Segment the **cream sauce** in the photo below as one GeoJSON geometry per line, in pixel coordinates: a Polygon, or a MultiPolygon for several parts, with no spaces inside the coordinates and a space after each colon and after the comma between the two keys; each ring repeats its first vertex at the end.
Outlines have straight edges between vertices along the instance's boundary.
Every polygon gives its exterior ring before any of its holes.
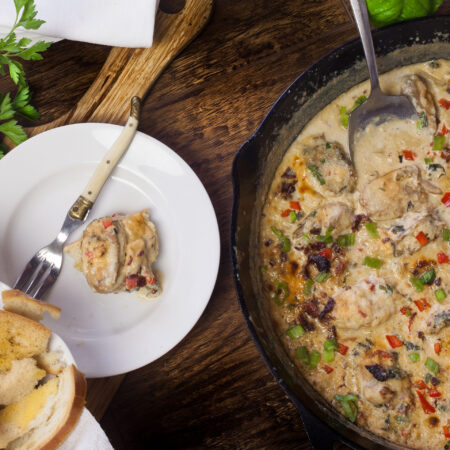
{"type": "Polygon", "coordinates": [[[381,76],[381,86],[386,93],[411,95],[411,86],[419,92],[413,100],[422,121],[389,121],[377,127],[371,125],[357,138],[354,169],[347,158],[347,129],[342,125],[343,106],[349,111],[359,97],[369,95],[368,82],[356,86],[333,101],[309,122],[286,153],[277,170],[265,203],[260,232],[260,261],[262,281],[274,324],[295,364],[322,396],[344,415],[357,406],[356,423],[374,433],[411,448],[430,449],[442,448],[449,439],[444,435],[450,431],[450,298],[449,243],[444,238],[445,230],[450,229],[450,208],[444,204],[445,193],[450,191],[449,163],[450,157],[450,112],[444,100],[450,102],[450,61],[441,60],[399,68],[381,76]],[[346,406],[336,399],[336,395],[357,395],[346,406]],[[429,284],[412,281],[425,274],[435,278],[429,284]],[[320,352],[320,360],[315,368],[310,367],[314,352],[320,352]],[[331,345],[340,344],[340,351],[325,351],[324,345],[331,345]],[[298,331],[301,337],[289,337],[287,329],[298,331]],[[305,348],[310,362],[305,362],[305,348]]]}

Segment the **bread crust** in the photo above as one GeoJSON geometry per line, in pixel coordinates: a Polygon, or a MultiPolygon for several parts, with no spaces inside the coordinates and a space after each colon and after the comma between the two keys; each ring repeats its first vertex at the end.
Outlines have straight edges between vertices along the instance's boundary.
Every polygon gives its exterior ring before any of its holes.
{"type": "Polygon", "coordinates": [[[16,313],[37,321],[43,319],[45,311],[49,312],[53,319],[58,319],[62,310],[58,307],[49,303],[37,300],[20,291],[15,289],[10,290],[6,290],[2,292],[2,297],[5,310],[16,313]]]}

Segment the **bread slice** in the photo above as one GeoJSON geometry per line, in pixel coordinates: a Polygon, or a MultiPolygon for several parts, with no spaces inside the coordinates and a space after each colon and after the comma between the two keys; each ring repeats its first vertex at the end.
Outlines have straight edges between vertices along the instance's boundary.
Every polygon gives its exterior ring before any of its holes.
{"type": "Polygon", "coordinates": [[[0,373],[0,405],[4,406],[18,401],[33,390],[41,379],[45,377],[46,371],[37,367],[36,362],[33,358],[26,358],[24,359],[12,361],[11,369],[5,372],[0,373]]]}
{"type": "Polygon", "coordinates": [[[11,312],[0,310],[0,372],[11,369],[11,364],[13,360],[28,358],[41,353],[47,350],[48,342],[51,334],[50,330],[38,322],[11,312]]]}
{"type": "Polygon", "coordinates": [[[68,367],[58,376],[53,378],[33,391],[18,402],[10,405],[0,411],[0,448],[25,450],[34,449],[56,449],[66,438],[75,426],[80,416],[84,406],[86,390],[86,381],[84,375],[72,365],[68,367]]]}
{"type": "Polygon", "coordinates": [[[16,313],[34,320],[39,321],[43,319],[45,311],[49,312],[54,319],[58,319],[60,316],[61,309],[51,304],[37,300],[18,290],[13,289],[9,290],[2,291],[2,297],[5,310],[16,313]]]}
{"type": "Polygon", "coordinates": [[[38,366],[43,369],[48,373],[56,375],[60,373],[66,366],[63,360],[62,353],[61,351],[48,351],[35,356],[34,358],[37,362],[38,366]]]}

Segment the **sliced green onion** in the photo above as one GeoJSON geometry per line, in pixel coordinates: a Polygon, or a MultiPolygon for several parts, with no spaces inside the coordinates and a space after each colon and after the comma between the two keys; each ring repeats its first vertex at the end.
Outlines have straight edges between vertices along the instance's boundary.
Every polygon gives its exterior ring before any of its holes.
{"type": "Polygon", "coordinates": [[[413,363],[418,362],[420,358],[420,355],[418,353],[414,352],[408,355],[410,359],[413,363]]]}
{"type": "Polygon", "coordinates": [[[306,364],[309,364],[309,354],[307,348],[303,346],[296,348],[296,359],[297,359],[306,364]]]}
{"type": "Polygon", "coordinates": [[[419,119],[416,123],[417,129],[421,129],[428,126],[428,119],[426,113],[423,111],[418,115],[419,119]]]}
{"type": "Polygon", "coordinates": [[[318,167],[314,165],[310,165],[306,167],[311,171],[311,172],[314,177],[318,180],[321,185],[323,185],[325,184],[325,180],[321,174],[318,167]]]}
{"type": "Polygon", "coordinates": [[[424,161],[426,165],[427,165],[431,164],[432,160],[431,158],[424,158],[424,161]]]}
{"type": "Polygon", "coordinates": [[[294,325],[290,327],[289,327],[286,332],[288,336],[292,339],[297,339],[305,334],[305,332],[304,328],[300,325],[294,325]]]}
{"type": "Polygon", "coordinates": [[[363,261],[363,265],[367,266],[371,268],[379,269],[383,264],[383,261],[377,258],[373,257],[366,256],[363,261]]]}
{"type": "Polygon", "coordinates": [[[291,223],[295,223],[297,219],[297,216],[295,212],[294,211],[290,211],[290,217],[291,223]]]}
{"type": "Polygon", "coordinates": [[[393,289],[390,285],[386,284],[388,285],[379,285],[379,288],[384,291],[388,294],[392,294],[393,293],[393,289]]]}
{"type": "Polygon", "coordinates": [[[305,284],[303,290],[304,295],[310,295],[312,290],[313,284],[314,284],[312,280],[310,279],[308,279],[305,284]]]}
{"type": "Polygon", "coordinates": [[[352,108],[351,107],[351,111],[355,110],[355,109],[367,100],[367,97],[363,95],[363,96],[358,97],[355,102],[352,108]]]}
{"type": "Polygon", "coordinates": [[[316,350],[312,350],[309,357],[309,367],[314,369],[315,368],[316,368],[321,357],[320,353],[316,350]]]}
{"type": "Polygon", "coordinates": [[[337,341],[335,339],[331,340],[332,339],[328,339],[323,343],[324,350],[338,350],[339,348],[337,341]]]}
{"type": "Polygon", "coordinates": [[[439,372],[439,364],[431,358],[429,357],[428,356],[425,362],[425,367],[431,372],[435,375],[437,375],[439,372]]]}
{"type": "Polygon", "coordinates": [[[290,292],[288,286],[286,282],[282,282],[275,280],[274,282],[276,289],[276,293],[273,299],[276,305],[280,306],[284,304],[285,301],[288,297],[290,292]]]}
{"type": "Polygon", "coordinates": [[[282,250],[283,252],[287,252],[290,251],[291,247],[289,238],[288,238],[279,230],[275,227],[273,226],[272,225],[271,230],[277,237],[281,243],[282,245],[282,250]]]}
{"type": "Polygon", "coordinates": [[[327,280],[331,275],[329,272],[322,272],[315,277],[315,281],[321,283],[327,280]]]}
{"type": "Polygon", "coordinates": [[[340,246],[350,246],[354,245],[355,241],[355,235],[354,233],[350,233],[348,234],[342,235],[337,238],[337,244],[340,246]]]}
{"type": "Polygon", "coordinates": [[[413,277],[409,279],[413,287],[415,288],[416,292],[422,292],[424,289],[424,285],[422,281],[419,278],[413,277]]]}
{"type": "Polygon", "coordinates": [[[348,114],[347,109],[345,106],[341,106],[339,111],[339,115],[340,121],[343,127],[346,128],[348,127],[349,113],[348,114]]]}
{"type": "Polygon", "coordinates": [[[446,294],[444,290],[444,289],[441,288],[435,291],[435,296],[438,302],[441,303],[442,303],[445,298],[446,298],[446,294]]]}
{"type": "Polygon", "coordinates": [[[445,241],[449,241],[450,243],[450,229],[443,229],[443,240],[445,241]]]}
{"type": "Polygon", "coordinates": [[[323,354],[324,360],[325,362],[329,363],[334,361],[335,357],[335,351],[333,350],[324,350],[323,354]]]}
{"type": "Polygon", "coordinates": [[[326,147],[325,145],[326,149],[327,149],[331,148],[331,144],[328,142],[326,142],[326,147]]]}
{"type": "Polygon", "coordinates": [[[432,149],[438,151],[442,150],[445,142],[445,136],[434,136],[433,141],[433,145],[432,149]]]}
{"type": "Polygon", "coordinates": [[[373,238],[378,238],[380,237],[377,229],[377,224],[373,222],[369,222],[365,224],[366,229],[369,235],[373,238]]]}
{"type": "Polygon", "coordinates": [[[308,242],[311,242],[311,239],[307,233],[303,233],[302,237],[308,242]]]}
{"type": "Polygon", "coordinates": [[[334,229],[335,228],[329,227],[328,227],[326,231],[325,235],[320,235],[316,237],[317,240],[325,243],[328,244],[332,243],[333,240],[331,234],[334,229]]]}
{"type": "Polygon", "coordinates": [[[345,415],[351,422],[355,422],[357,417],[358,410],[356,404],[358,400],[357,396],[352,394],[344,395],[345,396],[336,394],[334,398],[340,403],[343,409],[345,415]]]}
{"type": "Polygon", "coordinates": [[[424,273],[423,275],[419,277],[423,284],[430,284],[434,281],[436,277],[435,270],[432,268],[424,273]]]}

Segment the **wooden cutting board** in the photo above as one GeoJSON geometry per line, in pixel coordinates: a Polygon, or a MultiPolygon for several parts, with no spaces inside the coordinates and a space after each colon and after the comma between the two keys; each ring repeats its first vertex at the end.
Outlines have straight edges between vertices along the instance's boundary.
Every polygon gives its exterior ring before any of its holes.
{"type": "MultiPolygon", "coordinates": [[[[129,114],[131,97],[137,95],[145,101],[145,97],[153,84],[164,69],[183,48],[199,33],[208,21],[212,12],[213,0],[186,0],[184,7],[181,11],[175,14],[168,14],[159,9],[156,16],[155,30],[153,46],[148,49],[112,48],[103,66],[93,83],[73,108],[63,115],[50,123],[27,129],[27,134],[31,136],[55,127],[73,123],[90,122],[101,122],[119,124],[124,124],[129,114]]],[[[100,419],[111,401],[124,376],[120,375],[115,377],[94,379],[88,381],[87,406],[96,418],[100,419]]]]}

